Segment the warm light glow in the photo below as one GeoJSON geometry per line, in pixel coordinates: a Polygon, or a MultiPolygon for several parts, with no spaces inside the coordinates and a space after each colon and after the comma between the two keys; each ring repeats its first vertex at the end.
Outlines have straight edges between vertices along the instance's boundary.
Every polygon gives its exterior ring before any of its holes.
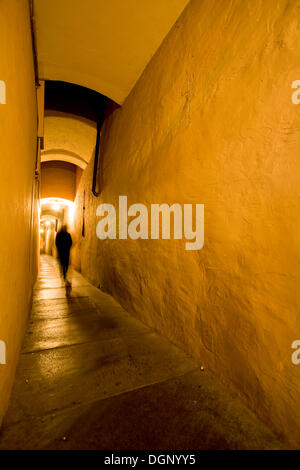
{"type": "Polygon", "coordinates": [[[46,226],[50,226],[50,221],[48,219],[46,222],[46,226]]]}
{"type": "Polygon", "coordinates": [[[54,211],[59,211],[60,209],[60,204],[56,202],[57,203],[53,203],[52,208],[54,211]]]}
{"type": "Polygon", "coordinates": [[[40,231],[40,233],[44,233],[44,229],[41,228],[40,231]]]}
{"type": "Polygon", "coordinates": [[[44,198],[40,199],[41,206],[49,204],[51,204],[53,209],[53,205],[57,204],[61,207],[62,206],[66,206],[73,207],[74,203],[74,202],[71,201],[66,199],[60,198],[48,197],[50,198],[44,198]]]}
{"type": "Polygon", "coordinates": [[[54,221],[58,218],[62,224],[64,220],[64,222],[68,227],[69,230],[73,230],[75,210],[75,204],[71,201],[66,199],[60,198],[50,197],[48,198],[44,198],[40,199],[41,209],[41,215],[42,219],[47,218],[46,226],[50,225],[49,219],[54,221]],[[58,214],[54,216],[49,214],[49,209],[53,211],[58,212],[58,214]],[[61,221],[60,213],[63,214],[62,220],[61,221]],[[47,212],[43,215],[44,211],[47,212]]]}

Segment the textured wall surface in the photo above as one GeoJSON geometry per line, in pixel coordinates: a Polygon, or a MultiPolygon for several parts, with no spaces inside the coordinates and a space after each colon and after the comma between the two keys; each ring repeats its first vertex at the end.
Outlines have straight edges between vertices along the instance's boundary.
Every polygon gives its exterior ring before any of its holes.
{"type": "Polygon", "coordinates": [[[78,181],[77,174],[77,166],[69,162],[55,161],[41,162],[41,198],[56,197],[74,201],[77,182],[78,181]]]}
{"type": "Polygon", "coordinates": [[[52,160],[61,161],[66,161],[79,166],[84,170],[94,151],[97,133],[96,122],[70,114],[57,111],[52,111],[46,110],[44,122],[44,148],[41,152],[41,162],[52,160]]]}
{"type": "Polygon", "coordinates": [[[84,172],[76,200],[75,263],[92,282],[108,291],[129,311],[165,335],[196,358],[217,376],[269,425],[294,443],[300,444],[300,368],[291,363],[291,343],[300,336],[299,251],[299,196],[300,106],[293,105],[291,99],[291,83],[300,77],[300,0],[195,0],[190,3],[148,66],[123,106],[109,118],[102,142],[102,193],[98,199],[91,195],[92,161],[84,172]],[[128,195],[128,203],[205,203],[205,245],[201,251],[185,251],[182,240],[97,240],[96,235],[96,207],[103,202],[118,205],[118,195],[128,195]],[[85,190],[85,237],[81,237],[83,192],[85,190]]]}
{"type": "Polygon", "coordinates": [[[36,154],[36,126],[37,122],[35,85],[32,52],[28,2],[21,0],[0,0],[0,79],[6,81],[6,105],[0,105],[0,157],[1,165],[0,210],[2,221],[0,235],[0,306],[0,339],[6,342],[6,365],[0,365],[0,423],[6,409],[25,328],[31,298],[33,281],[36,274],[36,247],[37,239],[34,221],[37,211],[33,204],[37,193],[34,181],[34,174],[36,154]]]}

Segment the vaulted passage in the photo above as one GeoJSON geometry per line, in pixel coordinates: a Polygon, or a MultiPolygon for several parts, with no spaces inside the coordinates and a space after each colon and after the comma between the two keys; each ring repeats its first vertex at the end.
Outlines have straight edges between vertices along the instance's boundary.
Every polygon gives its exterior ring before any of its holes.
{"type": "Polygon", "coordinates": [[[0,449],[247,449],[300,448],[300,244],[299,202],[300,198],[299,154],[300,150],[300,0],[43,0],[0,0],[0,204],[2,220],[0,236],[0,449]]]}

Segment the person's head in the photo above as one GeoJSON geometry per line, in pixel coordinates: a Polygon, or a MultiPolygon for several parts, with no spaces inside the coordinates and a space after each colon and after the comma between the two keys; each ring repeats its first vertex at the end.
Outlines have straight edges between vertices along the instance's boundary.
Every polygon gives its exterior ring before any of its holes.
{"type": "Polygon", "coordinates": [[[63,225],[61,230],[64,232],[67,232],[67,225],[63,225]]]}

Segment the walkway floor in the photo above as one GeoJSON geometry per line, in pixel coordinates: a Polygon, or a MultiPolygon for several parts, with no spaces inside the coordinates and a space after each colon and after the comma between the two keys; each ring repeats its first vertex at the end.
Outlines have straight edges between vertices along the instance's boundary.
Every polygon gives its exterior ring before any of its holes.
{"type": "Polygon", "coordinates": [[[32,313],[22,351],[10,404],[1,433],[0,449],[230,449],[281,448],[280,444],[266,427],[236,399],[231,396],[207,371],[201,371],[198,364],[169,342],[127,313],[110,297],[92,286],[77,272],[72,272],[73,291],[70,299],[65,298],[65,293],[54,258],[42,256],[40,275],[35,291],[32,313]]]}

